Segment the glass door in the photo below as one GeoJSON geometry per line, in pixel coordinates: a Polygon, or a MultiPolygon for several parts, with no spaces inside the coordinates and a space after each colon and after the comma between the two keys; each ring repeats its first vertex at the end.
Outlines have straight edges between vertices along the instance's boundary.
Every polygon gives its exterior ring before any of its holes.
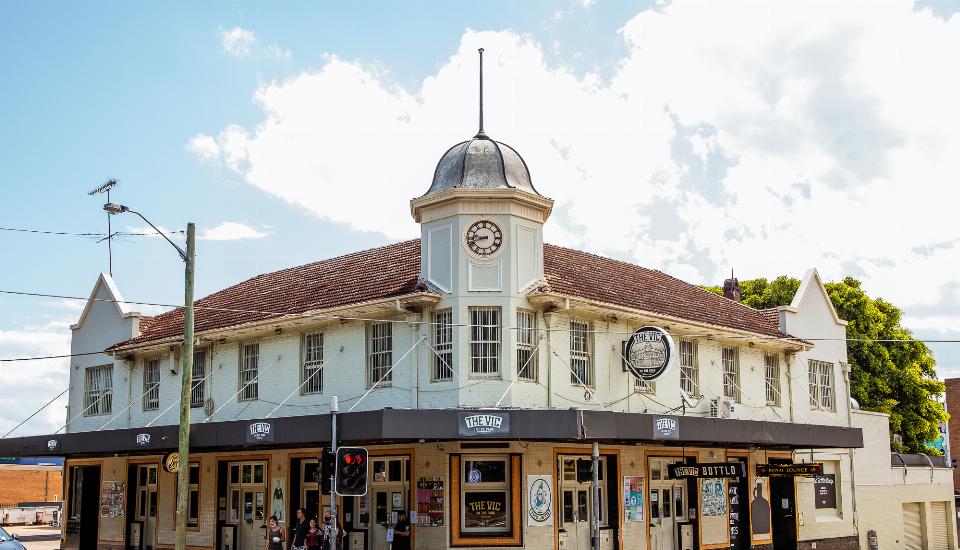
{"type": "Polygon", "coordinates": [[[266,507],[267,467],[265,462],[245,462],[229,464],[228,503],[229,510],[227,522],[237,526],[236,543],[237,550],[259,550],[265,545],[266,529],[266,507]]]}

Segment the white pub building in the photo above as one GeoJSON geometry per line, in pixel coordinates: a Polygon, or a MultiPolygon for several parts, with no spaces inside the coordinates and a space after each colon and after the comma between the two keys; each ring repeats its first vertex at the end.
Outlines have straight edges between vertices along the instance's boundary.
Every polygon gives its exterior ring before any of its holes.
{"type": "MultiPolygon", "coordinates": [[[[592,547],[591,518],[599,519],[599,549],[858,549],[864,530],[855,520],[853,450],[864,446],[863,431],[852,421],[844,321],[838,317],[815,270],[807,273],[791,306],[759,311],[739,303],[736,280],[726,281],[726,298],[647,268],[543,242],[543,229],[554,203],[533,186],[529,169],[516,150],[481,133],[443,153],[427,191],[408,204],[422,237],[261,275],[197,300],[191,419],[189,474],[188,547],[199,550],[261,550],[271,514],[289,528],[297,507],[322,518],[331,501],[320,480],[318,458],[331,437],[330,396],[339,396],[338,442],[369,449],[369,489],[364,497],[337,497],[346,549],[387,549],[387,531],[402,510],[410,513],[414,548],[518,548],[584,550],[592,547]],[[593,446],[598,449],[597,500],[593,501],[593,446]]],[[[177,448],[183,309],[148,317],[126,304],[111,277],[101,274],[72,333],[73,353],[100,352],[72,357],[66,433],[0,440],[0,456],[66,456],[63,549],[173,549],[177,476],[166,468],[177,448]]]]}

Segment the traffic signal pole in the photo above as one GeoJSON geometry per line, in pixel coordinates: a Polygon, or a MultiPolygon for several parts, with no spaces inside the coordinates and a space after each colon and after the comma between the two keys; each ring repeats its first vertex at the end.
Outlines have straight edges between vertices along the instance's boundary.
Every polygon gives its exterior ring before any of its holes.
{"type": "MultiPolygon", "coordinates": [[[[330,543],[331,550],[337,550],[338,546],[339,524],[337,517],[337,496],[335,476],[336,465],[330,479],[331,518],[334,528],[334,536],[330,543]]],[[[331,451],[335,456],[337,452],[337,415],[339,411],[338,402],[338,397],[334,394],[330,400],[331,422],[331,451]]]]}

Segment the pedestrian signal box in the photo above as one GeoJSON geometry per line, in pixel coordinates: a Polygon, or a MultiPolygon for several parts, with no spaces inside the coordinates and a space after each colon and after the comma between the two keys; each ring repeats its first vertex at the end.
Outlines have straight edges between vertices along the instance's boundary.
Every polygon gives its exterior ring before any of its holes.
{"type": "Polygon", "coordinates": [[[367,492],[368,454],[367,449],[358,447],[341,447],[337,449],[336,458],[335,491],[342,496],[364,496],[367,492]]]}

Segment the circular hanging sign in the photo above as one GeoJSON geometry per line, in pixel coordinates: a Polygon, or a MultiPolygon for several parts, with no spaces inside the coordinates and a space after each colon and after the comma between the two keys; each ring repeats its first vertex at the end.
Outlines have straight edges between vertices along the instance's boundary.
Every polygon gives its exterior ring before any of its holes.
{"type": "Polygon", "coordinates": [[[170,452],[163,457],[162,462],[163,469],[169,473],[177,473],[179,469],[180,457],[178,452],[170,452]]]}
{"type": "Polygon", "coordinates": [[[673,339],[666,331],[657,327],[648,326],[637,329],[631,336],[624,351],[626,365],[632,375],[641,380],[650,381],[657,379],[668,369],[675,354],[675,348],[673,339]]]}

